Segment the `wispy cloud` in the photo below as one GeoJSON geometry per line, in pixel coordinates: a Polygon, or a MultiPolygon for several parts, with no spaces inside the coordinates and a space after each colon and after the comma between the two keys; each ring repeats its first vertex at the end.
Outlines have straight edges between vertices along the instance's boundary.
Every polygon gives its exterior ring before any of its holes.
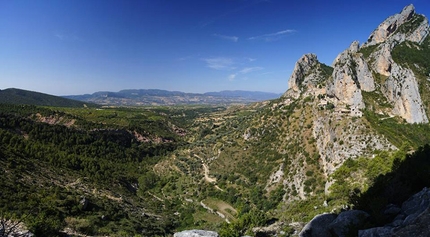
{"type": "Polygon", "coordinates": [[[278,40],[288,35],[290,35],[296,32],[296,30],[290,29],[285,29],[287,30],[278,31],[278,32],[261,35],[257,36],[249,37],[248,40],[263,40],[267,42],[274,41],[278,40]]]}
{"type": "Polygon", "coordinates": [[[243,69],[235,73],[229,75],[228,78],[231,82],[232,81],[239,75],[247,74],[252,72],[259,71],[265,68],[259,67],[246,67],[248,68],[243,68],[243,69]]]}
{"type": "Polygon", "coordinates": [[[230,74],[228,77],[229,80],[232,81],[236,78],[237,74],[230,74]]]}
{"type": "Polygon", "coordinates": [[[235,69],[234,65],[235,63],[233,59],[229,58],[219,57],[214,57],[216,58],[211,58],[201,59],[206,62],[207,66],[207,67],[218,70],[231,70],[235,69]]]}
{"type": "Polygon", "coordinates": [[[234,36],[229,36],[218,34],[214,34],[212,35],[221,39],[228,40],[233,42],[237,42],[239,38],[240,37],[234,36]]]}
{"type": "Polygon", "coordinates": [[[258,59],[252,58],[245,58],[247,61],[252,62],[256,61],[258,59]]]}

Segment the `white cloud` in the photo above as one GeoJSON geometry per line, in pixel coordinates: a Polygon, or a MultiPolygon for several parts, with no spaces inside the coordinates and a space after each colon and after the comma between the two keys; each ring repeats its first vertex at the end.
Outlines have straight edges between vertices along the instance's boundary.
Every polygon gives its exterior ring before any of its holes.
{"type": "Polygon", "coordinates": [[[235,64],[233,60],[234,59],[221,57],[215,57],[217,58],[213,58],[201,59],[207,63],[207,67],[218,70],[231,70],[235,69],[234,64],[235,64]]]}
{"type": "Polygon", "coordinates": [[[234,36],[229,36],[218,34],[216,34],[212,35],[221,39],[228,40],[233,42],[237,42],[239,38],[240,37],[234,36]]]}
{"type": "Polygon", "coordinates": [[[252,58],[244,58],[250,62],[256,61],[258,59],[252,58]]]}
{"type": "Polygon", "coordinates": [[[297,31],[292,29],[288,29],[286,30],[278,31],[278,32],[261,35],[257,36],[249,37],[248,40],[263,40],[267,42],[274,41],[281,39],[281,38],[294,33],[297,31]]]}
{"type": "MultiPolygon", "coordinates": [[[[265,68],[259,67],[246,67],[248,68],[244,68],[236,73],[232,74],[229,75],[228,78],[231,82],[232,81],[239,75],[247,74],[253,72],[258,71],[263,69],[265,68]]],[[[244,78],[245,80],[248,78],[244,78]]]]}
{"type": "Polygon", "coordinates": [[[264,69],[261,67],[247,67],[249,68],[245,68],[240,71],[238,71],[242,74],[246,74],[251,72],[258,71],[264,69]]]}
{"type": "Polygon", "coordinates": [[[231,82],[232,81],[236,78],[237,74],[232,74],[228,76],[228,78],[231,82]]]}

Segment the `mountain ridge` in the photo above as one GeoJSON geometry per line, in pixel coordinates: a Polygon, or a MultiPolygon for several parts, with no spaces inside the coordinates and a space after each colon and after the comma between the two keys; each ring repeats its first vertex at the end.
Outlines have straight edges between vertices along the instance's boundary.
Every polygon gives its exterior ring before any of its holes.
{"type": "Polygon", "coordinates": [[[9,88],[7,89],[0,90],[0,103],[13,104],[23,104],[45,106],[70,107],[85,107],[89,106],[94,108],[96,105],[92,103],[85,103],[81,101],[74,100],[57,96],[47,94],[38,92],[20,89],[14,88],[9,88]]]}
{"type": "Polygon", "coordinates": [[[278,98],[281,94],[255,91],[231,90],[226,90],[218,92],[194,93],[189,93],[177,91],[172,91],[157,89],[127,89],[116,92],[102,91],[91,94],[62,96],[66,98],[79,100],[87,102],[91,102],[103,105],[125,105],[129,106],[138,105],[166,105],[189,104],[223,104],[246,103],[258,102],[261,101],[278,98]]]}

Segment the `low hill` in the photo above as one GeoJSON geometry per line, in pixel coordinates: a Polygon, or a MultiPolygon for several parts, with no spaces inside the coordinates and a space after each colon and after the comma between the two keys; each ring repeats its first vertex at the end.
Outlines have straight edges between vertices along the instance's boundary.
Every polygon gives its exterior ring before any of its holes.
{"type": "Polygon", "coordinates": [[[74,100],[37,92],[19,89],[13,88],[8,88],[10,89],[0,90],[0,103],[9,104],[22,104],[44,106],[67,107],[84,107],[89,106],[94,107],[96,105],[74,100]]]}

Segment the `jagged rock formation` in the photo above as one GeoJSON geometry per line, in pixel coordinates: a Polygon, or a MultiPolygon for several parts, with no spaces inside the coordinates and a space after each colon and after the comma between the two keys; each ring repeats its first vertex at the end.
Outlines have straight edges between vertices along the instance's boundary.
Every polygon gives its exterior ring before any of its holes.
{"type": "Polygon", "coordinates": [[[429,122],[425,112],[419,91],[418,84],[416,78],[414,74],[409,68],[404,68],[394,63],[391,66],[391,73],[383,87],[382,91],[389,101],[395,104],[392,112],[394,115],[398,115],[404,118],[407,122],[412,123],[427,123],[429,122]]]}
{"type": "Polygon", "coordinates": [[[424,19],[416,28],[411,31],[403,31],[404,29],[399,30],[402,26],[412,20],[416,15],[414,6],[412,4],[407,6],[398,14],[389,17],[384,21],[372,32],[367,41],[365,46],[377,45],[376,44],[387,42],[385,41],[392,39],[396,41],[403,41],[422,42],[424,38],[428,35],[430,29],[428,24],[428,20],[424,19]]]}
{"type": "Polygon", "coordinates": [[[413,14],[415,13],[415,9],[413,5],[409,5],[404,8],[400,13],[389,17],[383,22],[374,30],[370,36],[369,36],[367,45],[374,45],[386,41],[388,38],[390,36],[404,23],[412,18],[413,14]]]}
{"type": "Polygon", "coordinates": [[[333,64],[334,71],[332,77],[333,77],[328,86],[327,94],[336,97],[339,102],[350,106],[357,109],[363,109],[365,106],[362,97],[361,90],[368,91],[372,91],[375,89],[374,80],[367,64],[361,54],[358,54],[359,47],[359,43],[356,41],[351,44],[349,48],[340,54],[335,60],[333,64]]]}
{"type": "MultiPolygon", "coordinates": [[[[288,92],[284,94],[284,98],[291,104],[295,96],[300,99],[307,95],[312,95],[319,100],[318,106],[323,110],[333,110],[315,116],[313,124],[313,133],[319,153],[319,163],[323,169],[323,173],[328,177],[326,184],[326,192],[331,184],[330,175],[348,158],[353,158],[364,155],[370,157],[370,150],[392,150],[396,148],[369,126],[365,117],[361,118],[362,112],[380,114],[387,118],[396,117],[403,119],[406,123],[429,123],[427,107],[423,106],[429,103],[428,96],[423,96],[423,92],[429,85],[428,67],[400,60],[396,53],[399,45],[405,45],[410,48],[414,47],[418,50],[428,49],[430,28],[428,20],[425,16],[417,14],[413,5],[408,5],[400,13],[388,18],[376,28],[369,37],[368,41],[362,46],[355,40],[348,48],[337,56],[332,65],[333,71],[321,84],[326,83],[325,94],[315,90],[306,90],[309,80],[305,77],[297,80],[297,75],[302,75],[295,71],[289,80],[296,78],[296,82],[288,82],[292,86],[297,85],[297,81],[301,82],[301,90],[290,89],[297,93],[288,92]],[[353,139],[354,143],[344,144],[353,139]],[[422,73],[423,68],[426,73],[422,73]]],[[[391,206],[387,208],[385,212],[395,216],[394,221],[388,225],[360,231],[360,236],[427,236],[430,230],[428,226],[428,215],[430,190],[424,189],[402,205],[402,207],[391,206]]],[[[369,215],[361,211],[358,217],[357,211],[346,211],[337,216],[333,214],[325,214],[316,216],[312,221],[305,226],[299,236],[346,236],[349,227],[360,229],[369,215]]],[[[307,67],[306,75],[312,75],[312,67],[307,67]]],[[[304,64],[302,58],[298,64],[304,64]]]]}
{"type": "Polygon", "coordinates": [[[321,64],[318,60],[316,54],[305,54],[296,62],[295,67],[291,76],[289,80],[289,86],[290,90],[288,90],[284,96],[291,97],[296,99],[300,96],[301,92],[307,92],[315,90],[321,82],[325,80],[324,71],[321,64]]]}
{"type": "Polygon", "coordinates": [[[328,80],[319,70],[314,69],[320,65],[315,54],[307,54],[298,60],[289,81],[289,89],[283,96],[296,99],[303,93],[318,95],[325,92],[324,90],[315,90],[316,84],[320,85],[327,80],[326,94],[334,99],[330,101],[336,106],[345,107],[357,111],[365,108],[362,91],[382,93],[392,106],[390,114],[404,118],[409,123],[429,123],[419,91],[419,87],[416,76],[412,70],[396,63],[391,56],[393,48],[404,41],[408,41],[420,43],[429,35],[430,29],[427,18],[415,13],[414,5],[408,5],[400,13],[390,17],[380,24],[370,36],[367,42],[361,48],[357,41],[353,42],[348,49],[338,55],[332,64],[333,72],[328,80]],[[375,83],[375,75],[385,76],[386,80],[375,83]],[[363,54],[365,50],[371,51],[370,55],[363,54]]]}
{"type": "MultiPolygon", "coordinates": [[[[349,48],[340,54],[333,63],[334,71],[327,87],[327,94],[336,98],[335,105],[342,104],[357,109],[361,109],[365,108],[361,91],[371,92],[378,88],[393,106],[391,114],[399,116],[403,118],[410,123],[428,123],[428,119],[419,93],[419,89],[416,77],[412,70],[401,66],[395,63],[391,55],[391,53],[395,46],[405,41],[408,41],[420,43],[429,35],[430,29],[427,18],[421,15],[416,14],[412,4],[404,8],[402,12],[388,18],[382,23],[378,27],[370,36],[367,42],[360,48],[359,43],[354,41],[349,48]],[[375,85],[374,74],[378,74],[388,77],[382,84],[375,85]],[[369,56],[365,57],[361,50],[370,50],[372,47],[376,47],[369,56]]],[[[296,66],[291,79],[297,78],[297,65],[303,65],[301,58],[296,66]]],[[[306,78],[302,78],[300,82],[307,82],[306,78]]],[[[295,86],[295,83],[290,81],[291,86],[295,86]]],[[[294,87],[293,92],[298,90],[294,87]]]]}
{"type": "MultiPolygon", "coordinates": [[[[393,150],[397,149],[382,136],[370,128],[365,118],[361,118],[365,109],[370,110],[374,113],[383,114],[387,117],[399,116],[409,123],[429,123],[420,93],[421,86],[413,70],[406,65],[397,63],[393,60],[392,52],[395,47],[403,42],[409,42],[421,43],[428,37],[430,30],[427,18],[415,13],[414,5],[408,5],[400,13],[388,18],[378,26],[361,48],[359,42],[355,41],[344,51],[337,56],[330,68],[319,62],[315,54],[306,54],[299,59],[289,80],[289,89],[283,96],[285,106],[305,99],[314,98],[312,122],[312,136],[316,141],[316,145],[319,155],[319,164],[322,168],[324,177],[328,177],[347,159],[362,156],[370,156],[374,150],[393,150]],[[378,96],[384,100],[386,107],[376,110],[372,106],[365,107],[369,100],[373,100],[373,96],[378,96]],[[322,110],[327,112],[317,112],[322,110]]],[[[305,165],[296,165],[296,172],[285,185],[292,189],[293,185],[301,199],[306,196],[303,188],[305,165]]],[[[296,159],[302,159],[301,154],[297,154],[296,159]]],[[[331,185],[327,182],[326,189],[331,185]]],[[[285,169],[284,173],[291,173],[285,169]]]]}
{"type": "Polygon", "coordinates": [[[430,188],[424,188],[423,190],[409,198],[408,200],[404,202],[400,208],[393,206],[388,207],[385,211],[385,214],[394,214],[389,212],[392,210],[396,216],[392,222],[382,227],[377,227],[358,231],[360,237],[383,236],[427,236],[430,232],[430,188]]]}
{"type": "Polygon", "coordinates": [[[394,62],[391,53],[394,47],[405,41],[421,43],[428,35],[430,31],[430,27],[427,18],[421,15],[415,13],[415,9],[413,5],[409,5],[403,9],[401,13],[395,15],[388,18],[382,23],[378,27],[369,37],[367,42],[361,48],[376,47],[368,59],[370,66],[375,72],[388,77],[384,84],[381,85],[381,90],[384,95],[393,105],[392,114],[400,116],[410,123],[428,123],[428,119],[424,109],[422,101],[419,93],[417,80],[412,70],[403,67],[394,62]]]}
{"type": "Polygon", "coordinates": [[[333,214],[323,214],[315,216],[302,230],[299,235],[301,237],[317,237],[351,236],[352,230],[358,230],[358,237],[388,236],[427,236],[430,231],[429,220],[430,222],[430,188],[426,188],[411,197],[399,207],[392,205],[388,206],[383,213],[394,217],[392,222],[384,226],[365,229],[365,223],[370,216],[366,212],[358,210],[343,211],[339,215],[333,214]]]}

